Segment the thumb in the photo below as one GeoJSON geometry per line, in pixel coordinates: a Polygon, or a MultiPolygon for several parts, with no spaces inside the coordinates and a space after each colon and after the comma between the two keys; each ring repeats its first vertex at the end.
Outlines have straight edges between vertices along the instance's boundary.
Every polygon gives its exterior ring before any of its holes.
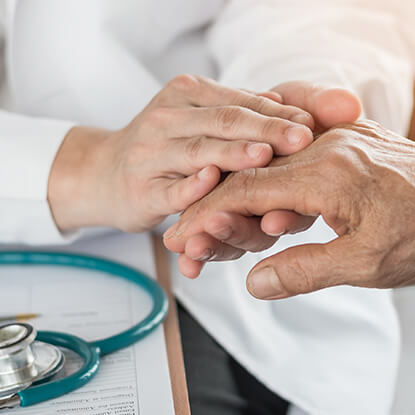
{"type": "Polygon", "coordinates": [[[325,130],[339,124],[355,122],[361,114],[362,108],[359,98],[353,93],[345,89],[339,88],[333,88],[302,81],[290,81],[292,82],[283,83],[272,89],[272,91],[280,94],[285,104],[298,107],[306,111],[312,115],[319,129],[325,130]]]}
{"type": "Polygon", "coordinates": [[[326,244],[310,244],[293,247],[263,260],[251,270],[247,278],[247,289],[254,297],[265,300],[271,300],[280,299],[311,292],[328,287],[346,283],[346,276],[352,273],[352,269],[348,270],[348,262],[344,254],[351,250],[346,245],[344,237],[340,237],[333,241],[326,244]]]}

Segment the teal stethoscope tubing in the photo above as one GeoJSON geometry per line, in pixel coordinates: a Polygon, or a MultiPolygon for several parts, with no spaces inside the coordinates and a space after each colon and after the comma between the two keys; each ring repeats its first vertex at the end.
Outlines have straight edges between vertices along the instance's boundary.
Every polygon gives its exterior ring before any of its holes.
{"type": "Polygon", "coordinates": [[[39,331],[36,340],[42,341],[72,350],[83,358],[83,366],[75,373],[65,378],[31,387],[18,393],[21,402],[20,406],[28,406],[52,399],[77,389],[86,384],[96,373],[100,364],[100,357],[133,344],[141,339],[154,330],[164,319],[168,310],[168,302],[167,297],[160,285],[140,271],[118,263],[104,259],[90,256],[53,252],[8,251],[0,253],[0,265],[48,265],[80,268],[103,272],[123,278],[138,285],[148,293],[153,298],[153,308],[143,320],[130,328],[113,336],[93,342],[88,342],[74,335],[63,333],[47,331],[39,331]]]}

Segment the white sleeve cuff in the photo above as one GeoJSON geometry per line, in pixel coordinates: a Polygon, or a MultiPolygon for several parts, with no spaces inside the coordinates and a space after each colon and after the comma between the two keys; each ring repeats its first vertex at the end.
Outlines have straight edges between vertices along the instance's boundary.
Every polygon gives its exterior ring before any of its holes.
{"type": "Polygon", "coordinates": [[[67,242],[73,239],[73,234],[62,235],[55,225],[47,200],[47,193],[49,174],[57,152],[67,133],[73,126],[73,122],[28,117],[1,111],[0,113],[0,243],[54,244],[67,242]]]}

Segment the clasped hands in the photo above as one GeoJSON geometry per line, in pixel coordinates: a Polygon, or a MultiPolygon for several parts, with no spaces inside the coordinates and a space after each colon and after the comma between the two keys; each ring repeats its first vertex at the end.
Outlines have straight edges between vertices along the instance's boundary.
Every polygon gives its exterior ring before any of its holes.
{"type": "Polygon", "coordinates": [[[179,254],[179,265],[184,275],[196,277],[205,261],[236,259],[247,251],[259,251],[271,246],[282,234],[307,229],[320,214],[339,236],[335,241],[321,245],[305,245],[288,249],[257,264],[248,276],[248,289],[255,297],[270,299],[283,298],[338,284],[348,284],[373,287],[392,287],[413,283],[415,223],[412,219],[415,205],[414,172],[415,149],[412,142],[368,121],[355,122],[360,114],[360,102],[353,94],[341,89],[324,88],[301,82],[290,82],[263,93],[227,88],[207,78],[183,75],[170,81],[126,127],[116,131],[80,126],[72,128],[64,139],[51,169],[48,186],[48,201],[57,226],[62,231],[91,226],[110,226],[129,232],[140,232],[152,229],[170,215],[184,210],[179,222],[165,234],[165,245],[179,254]],[[222,173],[229,173],[221,183],[222,173]]]}
{"type": "Polygon", "coordinates": [[[343,284],[366,287],[387,288],[415,284],[415,144],[371,121],[352,122],[359,116],[360,108],[357,98],[343,91],[317,88],[304,83],[288,83],[275,88],[285,102],[303,109],[313,115],[316,140],[291,155],[275,156],[267,167],[251,168],[231,174],[205,197],[184,211],[178,223],[172,226],[164,235],[165,247],[179,253],[179,267],[184,275],[193,278],[199,274],[204,262],[237,259],[247,251],[260,251],[270,247],[284,234],[298,232],[309,228],[320,214],[339,237],[327,244],[309,244],[293,247],[263,260],[250,271],[247,280],[247,288],[252,295],[260,299],[275,300],[343,284]]]}

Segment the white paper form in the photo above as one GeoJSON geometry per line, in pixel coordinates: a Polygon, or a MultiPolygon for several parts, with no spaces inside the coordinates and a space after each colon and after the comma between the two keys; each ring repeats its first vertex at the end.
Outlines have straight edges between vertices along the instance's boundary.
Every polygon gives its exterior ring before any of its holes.
{"type": "MultiPolygon", "coordinates": [[[[31,312],[39,313],[43,316],[30,322],[39,330],[43,329],[69,332],[89,340],[101,338],[118,332],[144,317],[152,305],[149,296],[131,283],[106,274],[76,269],[42,266],[16,267],[0,267],[0,315],[31,312]]],[[[91,382],[77,391],[46,403],[8,412],[14,414],[40,415],[65,414],[120,415],[174,415],[173,403],[163,329],[160,327],[147,337],[133,346],[103,358],[100,370],[91,382]]],[[[151,276],[155,275],[151,241],[148,234],[129,235],[115,233],[77,242],[67,247],[51,248],[57,250],[102,256],[138,268],[151,276]]],[[[71,372],[80,362],[69,354],[67,366],[71,372]]]]}

